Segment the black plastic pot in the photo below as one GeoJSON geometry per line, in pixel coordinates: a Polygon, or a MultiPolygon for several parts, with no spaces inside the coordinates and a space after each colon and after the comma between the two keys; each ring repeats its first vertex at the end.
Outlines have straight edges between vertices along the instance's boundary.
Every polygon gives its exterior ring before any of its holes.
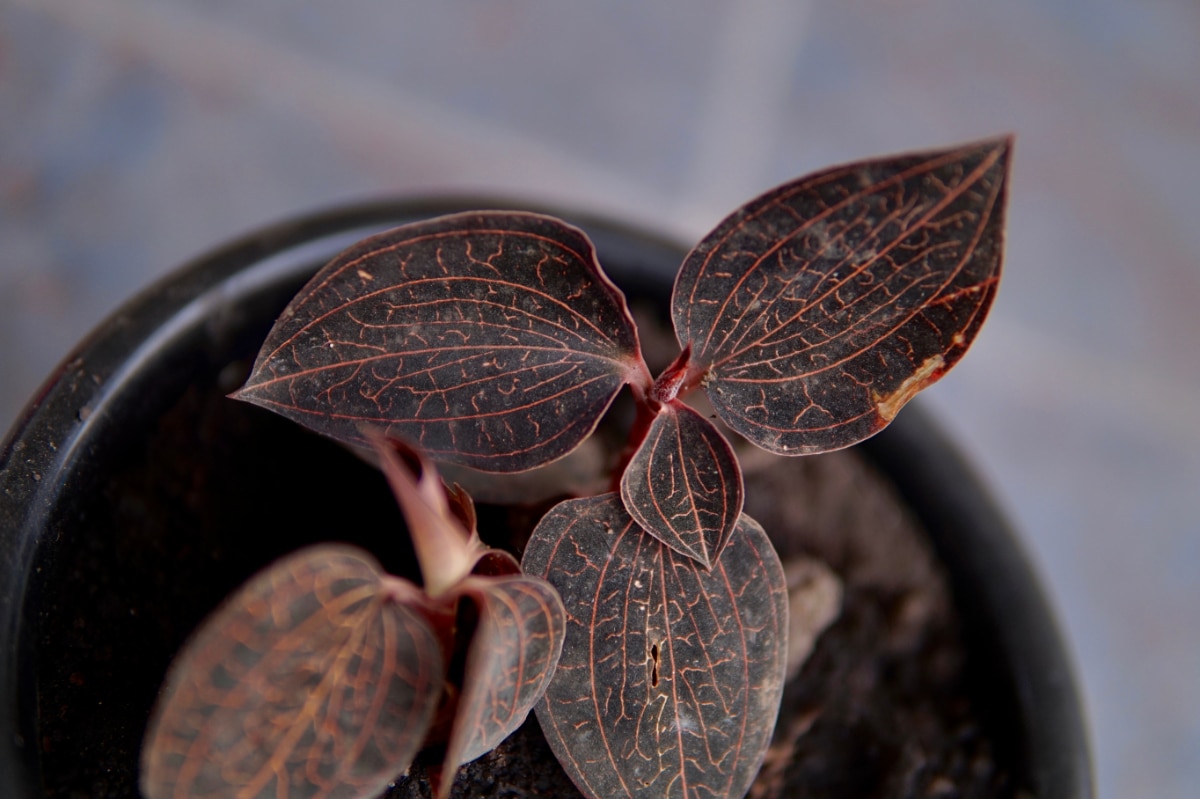
{"type": "MultiPolygon", "coordinates": [[[[410,559],[398,516],[380,476],[343,451],[289,423],[223,396],[239,384],[275,316],[312,272],[343,247],[381,228],[481,204],[387,202],[338,210],[274,226],[215,252],[142,293],[104,323],[56,370],[12,430],[0,454],[0,794],[16,799],[83,791],[114,796],[135,793],[138,743],[167,662],[189,631],[233,587],[276,556],[308,542],[333,538],[363,543],[387,566],[410,559]]],[[[948,571],[969,640],[971,667],[993,720],[1010,739],[1018,784],[1036,796],[1069,799],[1094,795],[1084,720],[1066,651],[1041,589],[1009,527],[961,459],[925,414],[910,405],[887,431],[860,446],[863,453],[889,477],[925,528],[948,571]]],[[[608,273],[629,293],[662,297],[684,253],[679,246],[609,222],[566,215],[592,235],[608,273]]]]}

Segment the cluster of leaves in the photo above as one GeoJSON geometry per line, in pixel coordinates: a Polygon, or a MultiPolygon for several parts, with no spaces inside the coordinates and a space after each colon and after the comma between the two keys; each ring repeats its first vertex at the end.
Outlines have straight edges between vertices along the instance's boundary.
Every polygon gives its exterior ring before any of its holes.
{"type": "MultiPolygon", "coordinates": [[[[848,446],[881,430],[916,393],[942,376],[964,354],[984,320],[999,280],[1010,139],[997,139],[951,149],[854,163],[786,184],[736,210],[691,251],[678,274],[670,308],[681,354],[659,377],[650,375],[625,298],[602,271],[584,233],[550,216],[516,212],[474,212],[414,223],[365,240],[336,257],[299,293],[275,325],[239,398],[281,413],[327,436],[389,452],[403,439],[436,460],[492,472],[526,471],[565,456],[589,436],[619,391],[630,386],[638,411],[612,493],[564,501],[541,519],[523,556],[524,580],[543,578],[560,593],[566,613],[562,656],[536,709],[548,742],[578,787],[588,796],[743,796],[769,742],[783,687],[787,591],[779,562],[761,527],[743,514],[743,479],[732,446],[713,420],[684,403],[684,396],[702,388],[717,417],[736,433],[772,453],[810,454],[848,446]]],[[[190,655],[238,697],[222,706],[249,702],[243,671],[212,674],[216,646],[200,641],[190,655]]],[[[272,602],[261,585],[228,606],[226,633],[250,627],[239,615],[272,602]]],[[[459,566],[444,585],[425,581],[428,600],[473,580],[459,566]]],[[[249,731],[235,726],[224,743],[239,752],[251,747],[249,731]]],[[[312,677],[340,692],[347,674],[312,677]]],[[[459,748],[447,763],[484,751],[474,746],[459,748]]],[[[174,733],[194,748],[216,742],[174,733]]],[[[281,653],[271,667],[295,671],[281,653]]],[[[397,596],[385,581],[375,595],[397,596]]],[[[407,512],[414,500],[397,489],[407,512]]]]}
{"type": "Polygon", "coordinates": [[[543,693],[558,661],[564,634],[564,610],[557,592],[542,579],[523,575],[511,553],[485,547],[476,534],[473,504],[462,491],[447,490],[433,467],[407,446],[368,431],[367,436],[406,518],[424,583],[423,588],[383,572],[369,554],[345,545],[317,545],[293,553],[252,578],[203,624],[173,663],[149,729],[143,751],[141,786],[147,797],[304,796],[375,797],[406,768],[422,746],[444,745],[443,767],[435,778],[438,796],[447,796],[457,768],[492,749],[520,725],[543,693]],[[456,661],[465,665],[458,681],[449,672],[456,661]]]}

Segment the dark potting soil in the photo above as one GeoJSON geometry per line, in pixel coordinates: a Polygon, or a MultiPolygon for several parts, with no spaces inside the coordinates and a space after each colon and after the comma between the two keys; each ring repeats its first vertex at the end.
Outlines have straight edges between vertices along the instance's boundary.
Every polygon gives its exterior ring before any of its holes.
{"type": "MultiPolygon", "coordinates": [[[[224,398],[241,374],[227,374],[219,385],[193,386],[166,415],[125,431],[128,449],[110,452],[101,473],[70,488],[78,499],[53,520],[54,535],[39,552],[36,645],[40,742],[47,797],[135,797],[138,755],[148,715],[170,659],[197,624],[235,587],[276,556],[317,541],[345,541],[365,547],[393,574],[411,573],[412,557],[400,514],[380,474],[345,450],[267,413],[224,398]]],[[[743,452],[747,479],[747,510],[772,535],[785,563],[809,556],[827,564],[842,584],[841,609],[796,677],[788,683],[779,725],[752,797],[1004,797],[1018,795],[1001,746],[981,713],[945,580],[911,519],[882,480],[852,451],[801,459],[779,459],[754,451],[743,452]]],[[[454,797],[576,796],[532,717],[495,751],[460,769],[454,797]]],[[[423,754],[388,797],[430,796],[427,769],[436,759],[423,754]]],[[[494,511],[480,515],[494,525],[494,511]]]]}

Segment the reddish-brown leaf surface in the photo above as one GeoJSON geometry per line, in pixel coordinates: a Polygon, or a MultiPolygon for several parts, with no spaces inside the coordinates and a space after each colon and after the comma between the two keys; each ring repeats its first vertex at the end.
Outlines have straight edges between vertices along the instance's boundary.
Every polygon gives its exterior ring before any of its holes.
{"type": "Polygon", "coordinates": [[[1000,273],[1010,139],[1002,138],[945,150],[861,162],[828,170],[783,186],[755,200],[726,219],[690,253],[677,279],[671,311],[680,343],[691,348],[694,361],[707,369],[704,385],[718,413],[734,429],[769,450],[792,455],[824,451],[853,444],[884,427],[905,402],[955,364],[973,340],[993,299],[1000,273]]]}
{"type": "Polygon", "coordinates": [[[625,511],[616,493],[563,502],[548,513],[535,531],[523,558],[527,573],[545,575],[561,594],[567,611],[567,632],[559,667],[536,711],[543,730],[561,764],[584,793],[593,797],[743,797],[757,771],[772,733],[782,690],[786,648],[787,596],[782,568],[761,527],[743,515],[720,558],[709,571],[643,533],[625,511]]]}
{"type": "Polygon", "coordinates": [[[643,529],[677,552],[694,559],[707,569],[719,556],[741,513],[743,502],[742,478],[736,457],[730,445],[710,421],[676,399],[662,406],[621,478],[620,491],[626,510],[643,529]]]}
{"type": "Polygon", "coordinates": [[[350,799],[375,796],[408,765],[420,745],[442,691],[444,668],[438,643],[421,614],[396,595],[416,588],[382,576],[373,560],[353,548],[327,545],[305,549],[266,568],[226,601],[187,644],[173,664],[144,744],[141,788],[148,798],[216,797],[343,797],[350,799]]]}
{"type": "Polygon", "coordinates": [[[248,382],[236,396],[276,411],[331,437],[361,443],[360,426],[366,423],[412,442],[432,457],[490,471],[521,471],[555,459],[572,450],[591,432],[622,385],[645,375],[634,326],[621,294],[598,268],[592,245],[582,232],[550,217],[520,212],[473,212],[414,223],[362,241],[335,258],[292,301],[267,338],[248,382]]]}
{"type": "Polygon", "coordinates": [[[558,662],[564,637],[565,613],[559,595],[550,584],[538,577],[513,576],[509,577],[469,578],[461,586],[461,596],[474,602],[478,612],[478,622],[470,644],[456,718],[447,749],[442,777],[446,794],[456,768],[490,751],[522,724],[545,689],[558,662]]]}

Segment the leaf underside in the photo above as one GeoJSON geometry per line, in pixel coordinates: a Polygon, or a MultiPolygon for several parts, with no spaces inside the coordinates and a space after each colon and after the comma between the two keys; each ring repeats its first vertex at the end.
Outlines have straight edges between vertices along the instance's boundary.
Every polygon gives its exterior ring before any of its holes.
{"type": "Polygon", "coordinates": [[[590,240],[580,231],[548,216],[517,212],[476,212],[446,216],[404,226],[362,241],[336,257],[294,298],[266,339],[250,378],[237,397],[276,411],[319,432],[344,441],[362,443],[359,426],[367,423],[413,443],[433,458],[488,471],[522,471],[566,455],[590,433],[620,388],[642,367],[636,332],[620,291],[600,272],[590,240]]]}
{"type": "Polygon", "coordinates": [[[420,613],[387,597],[375,561],[349,546],[311,546],[276,563],[254,577],[206,621],[173,664],[143,747],[142,792],[151,799],[171,797],[374,797],[408,765],[421,743],[441,693],[444,670],[438,643],[420,613]]]}
{"type": "Polygon", "coordinates": [[[708,371],[704,385],[717,412],[732,428],[770,451],[787,454],[815,453],[847,446],[871,435],[887,424],[905,402],[954,366],[973,340],[993,299],[1000,272],[1010,139],[1002,138],[945,150],[861,162],[824,171],[773,190],[728,217],[689,254],[678,277],[672,299],[672,315],[679,340],[708,371]]]}
{"type": "Polygon", "coordinates": [[[717,560],[741,513],[743,502],[742,476],[736,457],[729,443],[710,421],[676,399],[662,406],[622,476],[620,487],[625,508],[642,528],[675,551],[694,559],[707,569],[717,560]]]}
{"type": "Polygon", "coordinates": [[[625,511],[616,493],[563,502],[548,513],[535,531],[523,558],[527,573],[545,575],[562,595],[567,614],[566,639],[558,668],[536,712],[550,746],[574,782],[589,797],[743,797],[757,771],[772,733],[781,695],[786,654],[787,594],[781,566],[761,527],[743,515],[724,552],[710,572],[643,533],[625,511]]]}
{"type": "Polygon", "coordinates": [[[443,779],[449,780],[454,768],[477,758],[494,748],[523,723],[536,702],[541,697],[558,661],[564,637],[565,612],[558,594],[550,584],[537,577],[513,576],[502,578],[467,578],[462,587],[462,594],[474,602],[478,611],[478,623],[470,645],[454,728],[448,745],[443,779]]]}

